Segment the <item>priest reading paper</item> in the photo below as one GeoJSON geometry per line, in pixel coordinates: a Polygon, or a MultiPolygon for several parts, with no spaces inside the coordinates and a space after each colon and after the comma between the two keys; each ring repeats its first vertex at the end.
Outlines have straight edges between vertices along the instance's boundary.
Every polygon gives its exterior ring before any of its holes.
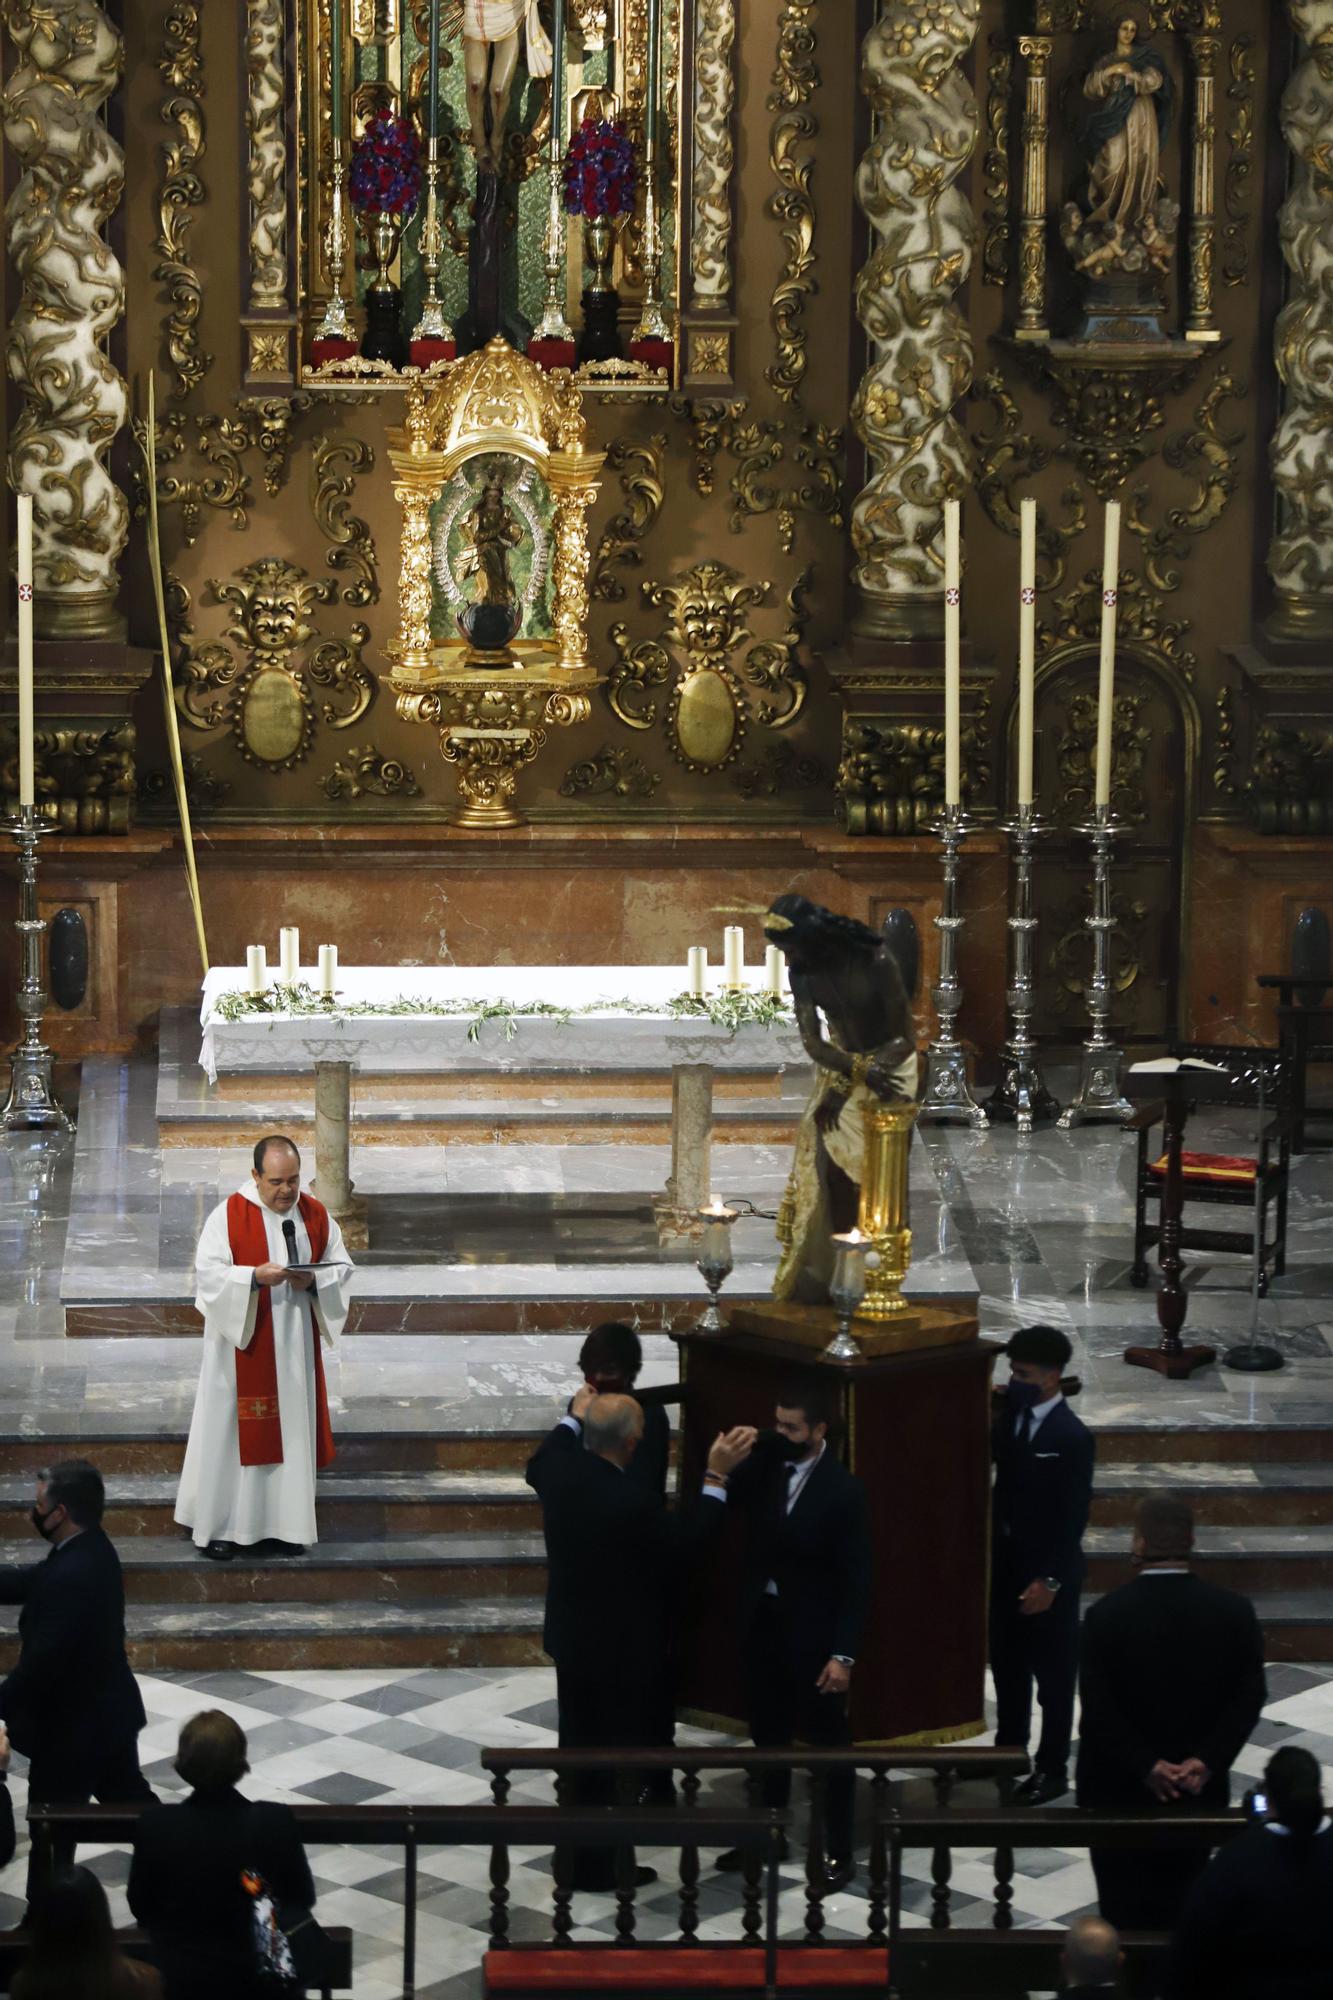
{"type": "Polygon", "coordinates": [[[270,1540],[301,1548],[316,1542],[315,1475],[334,1458],[322,1352],[346,1322],[351,1269],[338,1225],[319,1201],[300,1191],[300,1156],[291,1140],[274,1134],[256,1144],[252,1179],[209,1215],[198,1246],[196,1307],[204,1316],[204,1354],[175,1513],[205,1556],[229,1560],[238,1548],[270,1540]]]}

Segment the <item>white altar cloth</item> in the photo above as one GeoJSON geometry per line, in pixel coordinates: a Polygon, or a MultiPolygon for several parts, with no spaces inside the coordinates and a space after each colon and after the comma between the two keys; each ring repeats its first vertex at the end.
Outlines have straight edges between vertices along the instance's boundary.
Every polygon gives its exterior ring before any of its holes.
{"type": "MultiPolygon", "coordinates": [[[[748,1024],[733,1032],[704,1018],[672,1016],[664,1006],[688,986],[684,966],[339,967],[338,999],[382,1004],[415,997],[434,1002],[545,1002],[575,1009],[605,1001],[604,1009],[565,1020],[521,1015],[507,1040],[505,1019],[484,1020],[475,1041],[468,1038],[473,1015],[392,1014],[251,1015],[230,1023],[214,1012],[220,995],[247,988],[243,967],[213,967],[205,979],[202,998],[200,1063],[209,1078],[245,1071],[289,1072],[325,1063],[345,1063],[362,1072],[668,1070],[685,1063],[770,1073],[809,1063],[794,1025],[768,1028],[748,1024]],[[662,1013],[628,1014],[616,1009],[617,1000],[663,1005],[662,1013]]],[[[301,980],[317,988],[318,972],[303,967],[301,980]]],[[[721,987],[721,967],[710,968],[712,991],[721,987]]],[[[758,988],[763,970],[750,967],[749,983],[758,988]]]]}

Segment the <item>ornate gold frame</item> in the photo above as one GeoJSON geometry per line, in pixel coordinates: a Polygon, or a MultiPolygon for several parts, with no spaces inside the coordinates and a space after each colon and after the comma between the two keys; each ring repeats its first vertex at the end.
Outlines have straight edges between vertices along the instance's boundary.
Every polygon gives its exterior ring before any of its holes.
{"type": "Polygon", "coordinates": [[[474,828],[521,824],[513,799],[518,771],[535,757],[548,727],[588,719],[590,691],[601,678],[588,661],[589,575],[588,513],[597,495],[605,453],[588,449],[581,392],[567,371],[546,372],[497,337],[488,346],[446,366],[438,376],[409,387],[406,422],[385,432],[395,498],[402,510],[398,637],[388,651],[399,713],[406,719],[439,725],[441,754],[456,767],[464,801],[455,821],[474,828]],[[432,641],[431,507],[459,468],[480,455],[508,454],[533,467],[554,498],[552,640],[518,642],[518,664],[495,669],[468,663],[465,643],[432,641]]]}

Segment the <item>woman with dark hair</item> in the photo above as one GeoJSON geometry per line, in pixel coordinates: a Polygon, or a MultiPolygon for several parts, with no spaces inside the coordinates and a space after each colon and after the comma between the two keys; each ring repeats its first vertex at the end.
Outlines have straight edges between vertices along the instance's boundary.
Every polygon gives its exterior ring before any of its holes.
{"type": "Polygon", "coordinates": [[[251,2000],[259,1994],[254,1885],[262,1884],[285,1931],[309,1914],[315,1900],[314,1886],[294,1816],[286,1805],[249,1801],[235,1788],[248,1771],[246,1738],[237,1724],[223,1712],[209,1711],[191,1718],[181,1730],[175,1770],[193,1790],[184,1803],[147,1808],[138,1822],[127,1893],[131,1911],[152,1936],[155,1959],[162,1970],[167,2000],[251,2000]]]}
{"type": "Polygon", "coordinates": [[[1266,1817],[1224,1845],[1192,1890],[1174,1940],[1167,1991],[1176,2000],[1310,2000],[1333,1987],[1328,1938],[1328,1908],[1333,1896],[1333,1824],[1325,1811],[1319,1763],[1308,1751],[1291,1745],[1278,1751],[1265,1767],[1266,1817]]]}
{"type": "Polygon", "coordinates": [[[783,1248],[773,1286],[774,1298],[824,1302],[832,1269],[831,1234],[852,1229],[857,1219],[866,1112],[876,1101],[913,1101],[918,1092],[918,1065],[910,1006],[898,965],[885,940],[866,925],[817,905],[797,894],[778,896],[763,920],[764,935],[785,953],[797,1025],[804,1048],[816,1066],[816,1084],[798,1132],[791,1173],[779,1213],[777,1233],[783,1248]]]}
{"type": "Polygon", "coordinates": [[[156,1970],[125,1957],[116,1943],[105,1889],[87,1867],[79,1866],[63,1871],[34,1897],[30,1954],[10,1985],[12,2000],[161,2000],[162,1986],[156,1970]]]}

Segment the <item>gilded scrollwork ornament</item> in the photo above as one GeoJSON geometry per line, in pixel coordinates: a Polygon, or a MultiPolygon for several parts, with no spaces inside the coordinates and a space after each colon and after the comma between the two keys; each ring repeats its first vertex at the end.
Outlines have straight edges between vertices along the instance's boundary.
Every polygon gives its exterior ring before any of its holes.
{"type": "Polygon", "coordinates": [[[341,586],[342,603],[360,608],[379,602],[380,588],[375,546],[368,523],[351,510],[356,480],[374,467],[374,451],[369,443],[344,431],[321,433],[312,438],[309,471],[309,503],[316,523],[327,542],[326,559],[329,568],[351,579],[341,586]]]}
{"type": "Polygon", "coordinates": [[[806,307],[818,284],[814,276],[816,213],[811,190],[819,125],[809,108],[821,80],[815,61],[817,0],[786,0],[779,17],[777,55],[766,109],[775,114],[769,141],[769,165],[779,189],[766,203],[766,211],[778,224],[784,248],[784,262],[769,303],[776,344],[776,358],[764,373],[781,402],[798,403],[807,367],[806,307]]]}
{"type": "Polygon", "coordinates": [[[337,601],[337,585],[332,578],[310,578],[302,568],[280,558],[264,558],[244,566],[231,582],[210,581],[212,597],[233,614],[222,640],[184,652],[176,701],[182,719],[201,732],[228,728],[244,761],[273,771],[295,768],[309,755],[318,717],[329,728],[350,728],[365,714],[375,695],[375,682],[361,656],[370,634],[365,624],[352,623],[345,638],[320,640],[315,608],[337,601]]]}
{"type": "Polygon", "coordinates": [[[1013,82],[1013,45],[1006,35],[993,33],[988,37],[987,90],[985,111],[986,141],[982,165],[985,203],[981,217],[985,230],[981,258],[982,283],[994,286],[1006,285],[1010,272],[1010,138],[1009,105],[1013,82]]]}
{"type": "Polygon", "coordinates": [[[562,797],[598,796],[627,801],[651,799],[661,781],[661,773],[651,770],[634,750],[624,746],[604,745],[591,756],[577,761],[569,767],[559,789],[562,797]]]}
{"type": "Polygon", "coordinates": [[[733,768],[731,782],[738,793],[748,801],[770,798],[788,798],[800,792],[831,793],[834,775],[819,757],[803,753],[790,743],[780,741],[766,746],[751,759],[733,768]]]}
{"type": "MultiPolygon", "coordinates": [[[[845,720],[840,761],[834,782],[848,833],[905,837],[923,832],[943,806],[945,787],[945,738],[943,729],[934,724],[880,722],[863,716],[845,720]]],[[[983,795],[990,779],[989,746],[990,696],[985,686],[963,679],[963,701],[972,705],[961,734],[963,803],[983,795]]]]}
{"type": "Polygon", "coordinates": [[[751,724],[778,730],[796,721],[804,706],[809,684],[801,655],[806,614],[803,600],[811,575],[804,571],[787,594],[787,626],[775,641],[753,640],[746,613],[767,601],[771,586],[767,581],[748,582],[727,565],[705,560],[666,583],[650,581],[640,587],[645,604],[666,612],[663,634],[634,642],[624,624],[614,624],[609,634],[616,656],[607,681],[607,696],[614,715],[629,728],[648,731],[661,718],[670,753],[692,774],[718,771],[737,762],[751,724]]]}
{"type": "Polygon", "coordinates": [[[1240,788],[1236,774],[1237,751],[1233,691],[1229,686],[1222,686],[1215,696],[1215,722],[1212,785],[1216,798],[1228,804],[1238,799],[1240,788]]]}
{"type": "Polygon", "coordinates": [[[1191,538],[1204,534],[1222,517],[1239,484],[1239,448],[1245,433],[1222,430],[1218,415],[1227,400],[1244,398],[1245,389],[1226,373],[1218,373],[1195,412],[1194,428],[1176,435],[1162,450],[1163,463],[1194,481],[1193,491],[1186,503],[1167,508],[1164,524],[1152,528],[1145,511],[1151,497],[1145,487],[1134,492],[1125,515],[1125,527],[1143,540],[1145,577],[1153,589],[1166,594],[1180,588],[1183,578],[1178,565],[1187,557],[1191,538]]]}
{"type": "Polygon", "coordinates": [[[249,305],[252,312],[280,312],[287,306],[287,151],[285,89],[283,66],[286,37],[283,0],[246,0],[246,38],[249,235],[249,305]]]}
{"type": "MultiPolygon", "coordinates": [[[[1136,644],[1176,671],[1187,684],[1192,682],[1198,666],[1197,656],[1184,645],[1192,624],[1186,619],[1166,619],[1160,597],[1141,579],[1122,567],[1118,579],[1117,636],[1120,644],[1136,644]]],[[[1049,650],[1079,642],[1095,648],[1100,630],[1103,585],[1100,568],[1088,572],[1067,591],[1054,593],[1049,600],[1051,618],[1038,621],[1037,644],[1039,657],[1049,650]]]]}
{"type": "Polygon", "coordinates": [[[11,486],[34,499],[35,626],[40,636],[83,638],[120,636],[118,561],[128,533],[128,507],[105,462],[127,413],[126,383],[108,358],[105,341],[124,313],[125,275],[103,232],[123,196],[123,155],[101,114],[119,83],[123,62],[122,36],[97,0],[42,0],[41,6],[7,5],[4,21],[18,56],[3,90],[4,135],[19,165],[6,208],[9,252],[19,281],[7,328],[6,366],[24,401],[7,440],[11,486]]]}
{"type": "MultiPolygon", "coordinates": [[[[159,425],[157,439],[159,508],[179,508],[183,541],[191,547],[199,535],[204,509],[227,513],[235,527],[246,526],[251,495],[251,481],[241,462],[252,441],[250,426],[244,418],[210,413],[189,416],[178,409],[168,411],[159,425]]],[[[146,511],[146,498],[136,474],[134,511],[140,516],[146,511]]]]}
{"type": "Polygon", "coordinates": [[[863,43],[861,79],[874,119],[874,133],[857,173],[857,195],[872,230],[873,249],[856,282],[857,311],[874,357],[853,401],[852,422],[867,449],[871,476],[851,509],[857,630],[897,638],[934,625],[942,614],[941,502],[966,490],[970,469],[967,441],[953,409],[971,384],[973,344],[954,297],[970,271],[975,233],[971,206],[957,183],[976,145],[977,113],[974,93],[962,67],[976,34],[980,0],[886,0],[863,43]]]}
{"type": "Polygon", "coordinates": [[[163,145],[163,177],[158,198],[158,232],[154,243],[159,259],[152,273],[165,288],[170,302],[164,328],[167,350],[174,372],[173,399],[183,401],[202,383],[215,357],[203,350],[199,326],[204,290],[192,256],[191,240],[197,215],[207,198],[199,167],[205,151],[204,78],[201,44],[201,8],[191,0],[173,0],[164,20],[163,51],[157,66],[169,91],[160,111],[163,122],[174,129],[174,136],[163,145]]]}
{"type": "MultiPolygon", "coordinates": [[[[133,724],[125,720],[105,727],[38,729],[33,738],[36,813],[39,821],[68,835],[125,834],[132,824],[136,790],[135,767],[136,732],[133,724]]],[[[19,804],[17,728],[12,722],[0,724],[0,811],[16,816],[19,804]]]]}
{"type": "Polygon", "coordinates": [[[1221,272],[1226,285],[1234,287],[1249,283],[1251,214],[1248,205],[1248,189],[1253,170],[1255,122],[1253,96],[1255,77],[1253,59],[1254,37],[1244,32],[1233,37],[1227,51],[1229,120],[1227,130],[1228,152],[1223,178],[1223,212],[1221,272]]]}
{"type": "MultiPolygon", "coordinates": [[[[1065,700],[1063,726],[1056,743],[1056,770],[1060,787],[1056,811],[1061,818],[1076,822],[1089,818],[1094,804],[1098,703],[1095,690],[1080,689],[1065,700]]],[[[1111,810],[1116,817],[1138,825],[1147,817],[1145,779],[1151,731],[1143,716],[1147,698],[1141,691],[1118,691],[1113,702],[1112,724],[1111,810]]]]}
{"type": "Polygon", "coordinates": [[[616,602],[625,600],[625,586],[616,572],[618,568],[637,567],[642,561],[642,543],[656,522],[665,498],[664,468],[667,448],[667,437],[659,432],[640,442],[619,438],[608,447],[606,468],[619,474],[624,502],[604,528],[592,557],[590,595],[595,601],[616,602]]]}
{"type": "MultiPolygon", "coordinates": [[[[1023,428],[1022,410],[999,370],[989,370],[974,386],[973,401],[989,405],[994,415],[991,427],[974,431],[972,439],[976,467],[974,489],[993,525],[1015,538],[1020,534],[1020,499],[1032,490],[1033,482],[1051,463],[1055,452],[1023,428]]],[[[1070,550],[1088,524],[1083,488],[1075,481],[1061,493],[1062,520],[1053,520],[1045,508],[1039,508],[1037,539],[1039,588],[1043,591],[1059,590],[1066,577],[1070,550]]]]}
{"type": "Polygon", "coordinates": [[[419,797],[422,790],[411,769],[398,758],[382,756],[373,743],[361,747],[355,746],[341,753],[321,781],[321,787],[328,798],[357,800],[363,797],[419,797]]]}
{"type": "Polygon", "coordinates": [[[1245,789],[1245,801],[1252,823],[1262,833],[1325,834],[1333,830],[1333,729],[1265,724],[1256,733],[1251,775],[1245,789]]]}
{"type": "Polygon", "coordinates": [[[1295,165],[1279,218],[1278,239],[1290,273],[1288,298],[1277,318],[1274,334],[1275,359],[1284,391],[1284,408],[1271,445],[1271,466],[1277,497],[1278,526],[1269,546],[1268,567],[1278,597],[1272,628],[1289,636],[1326,636],[1333,631],[1333,539],[1327,530],[1333,515],[1333,240],[1333,176],[1329,164],[1333,132],[1333,0],[1286,0],[1287,14],[1304,47],[1280,101],[1280,123],[1295,165]]]}
{"type": "Polygon", "coordinates": [[[729,303],[732,286],[732,181],[735,151],[732,124],[735,101],[734,49],[736,34],[736,0],[696,0],[692,120],[690,124],[692,151],[691,212],[688,221],[688,262],[692,306],[720,311],[729,303]]]}

